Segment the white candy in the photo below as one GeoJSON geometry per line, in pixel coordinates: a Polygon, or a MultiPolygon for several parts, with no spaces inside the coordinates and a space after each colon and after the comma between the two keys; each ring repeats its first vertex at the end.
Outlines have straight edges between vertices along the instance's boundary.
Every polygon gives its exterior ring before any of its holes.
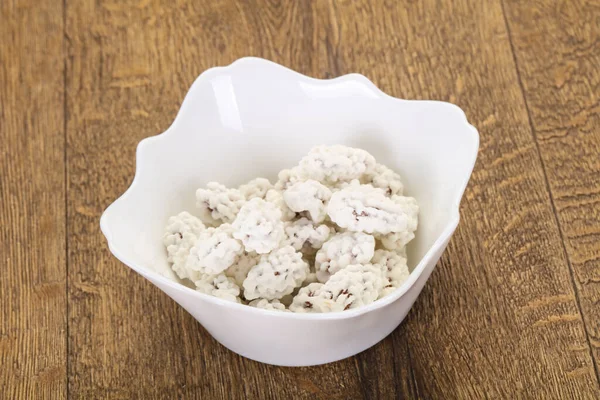
{"type": "Polygon", "coordinates": [[[266,193],[265,200],[278,206],[281,211],[282,215],[281,217],[282,221],[290,221],[296,217],[296,212],[292,211],[287,205],[283,197],[283,193],[279,190],[271,189],[266,193]]]}
{"type": "Polygon", "coordinates": [[[227,224],[223,224],[216,228],[209,228],[199,234],[195,245],[191,248],[189,257],[187,261],[188,268],[207,274],[219,274],[228,268],[235,262],[237,257],[243,252],[243,246],[239,241],[233,238],[231,225],[227,224]]]}
{"type": "Polygon", "coordinates": [[[290,186],[298,182],[300,182],[306,179],[303,175],[300,167],[293,167],[295,168],[281,170],[278,175],[278,180],[274,186],[276,190],[280,191],[284,191],[290,186]]]}
{"type": "Polygon", "coordinates": [[[328,312],[324,310],[330,310],[335,303],[329,296],[334,297],[329,293],[323,293],[322,289],[324,285],[321,283],[311,283],[301,288],[298,293],[293,299],[289,307],[291,311],[299,313],[311,313],[328,312]]]}
{"type": "Polygon", "coordinates": [[[391,232],[411,232],[415,230],[417,225],[418,206],[414,198],[397,196],[387,197],[382,189],[375,188],[370,185],[361,185],[348,187],[335,192],[330,199],[327,212],[332,221],[338,225],[351,231],[360,231],[370,233],[387,234],[391,232]]]}
{"type": "Polygon", "coordinates": [[[205,228],[202,222],[197,218],[186,212],[181,212],[180,214],[169,218],[165,234],[163,238],[163,242],[167,250],[168,257],[168,261],[173,264],[170,266],[180,279],[198,280],[202,274],[186,267],[186,263],[191,249],[196,241],[198,236],[205,228]]]}
{"type": "Polygon", "coordinates": [[[357,264],[348,266],[334,274],[330,278],[324,285],[324,290],[331,292],[334,296],[336,302],[339,306],[343,305],[344,309],[355,308],[372,303],[378,298],[381,290],[386,282],[380,267],[369,264],[357,264]]]}
{"type": "Polygon", "coordinates": [[[264,199],[266,195],[267,191],[273,188],[273,186],[268,179],[262,178],[256,178],[243,185],[239,186],[239,191],[246,200],[250,200],[257,197],[264,199]]]}
{"type": "Polygon", "coordinates": [[[385,249],[397,251],[404,249],[405,252],[405,247],[415,236],[414,232],[416,231],[418,224],[418,207],[414,198],[399,196],[392,196],[392,200],[399,204],[404,204],[406,208],[415,216],[408,219],[408,225],[406,230],[398,232],[392,232],[382,235],[376,235],[377,239],[379,239],[382,245],[385,249]]]}
{"type": "Polygon", "coordinates": [[[327,203],[331,197],[331,190],[317,181],[313,180],[309,180],[296,183],[290,186],[283,194],[284,199],[288,207],[294,212],[298,212],[308,211],[312,220],[317,223],[323,221],[327,215],[326,208],[327,203]]]}
{"type": "Polygon", "coordinates": [[[410,273],[407,266],[407,261],[405,257],[396,252],[385,250],[376,250],[372,260],[373,264],[381,266],[387,281],[382,290],[379,297],[383,297],[391,293],[403,284],[405,280],[409,277],[410,273]]]}
{"type": "Polygon", "coordinates": [[[265,201],[260,198],[254,198],[244,204],[233,224],[234,231],[233,236],[244,244],[246,251],[254,251],[260,254],[265,254],[278,247],[280,242],[284,237],[284,225],[281,219],[282,214],[280,208],[274,204],[265,201]]]}
{"type": "MultiPolygon", "coordinates": [[[[256,178],[233,190],[213,181],[195,192],[200,219],[185,212],[170,218],[163,238],[171,268],[179,278],[192,280],[200,292],[235,302],[249,301],[251,307],[286,312],[339,312],[368,304],[395,291],[409,276],[406,258],[406,244],[414,238],[418,223],[418,206],[415,199],[402,196],[403,187],[400,175],[375,160],[372,155],[363,150],[339,145],[314,147],[294,168],[281,170],[274,185],[264,178],[256,178]]],[[[177,279],[168,269],[171,279],[177,279]]]]}
{"type": "Polygon", "coordinates": [[[358,179],[354,179],[350,181],[344,181],[336,182],[336,183],[329,186],[331,188],[332,192],[333,193],[343,189],[350,188],[357,188],[361,186],[362,184],[360,180],[358,179]]]}
{"type": "Polygon", "coordinates": [[[200,211],[200,217],[203,222],[210,225],[218,225],[221,221],[225,222],[229,222],[233,221],[245,201],[244,196],[236,189],[229,189],[222,185],[216,182],[210,182],[205,189],[198,189],[196,192],[196,204],[200,211]]]}
{"type": "Polygon", "coordinates": [[[284,243],[291,245],[295,250],[310,254],[322,247],[323,243],[329,239],[332,230],[326,225],[315,226],[312,221],[311,221],[306,218],[302,218],[298,220],[286,223],[285,228],[286,238],[284,243]]]}
{"type": "Polygon", "coordinates": [[[239,286],[234,281],[234,280],[222,274],[218,275],[204,278],[195,282],[197,292],[198,291],[210,295],[226,300],[240,303],[241,301],[239,297],[240,291],[239,286]]]}
{"type": "Polygon", "coordinates": [[[392,170],[381,164],[376,164],[373,170],[362,178],[363,183],[370,184],[374,187],[384,189],[386,196],[397,195],[402,195],[403,191],[403,186],[400,175],[392,170]]]}
{"type": "Polygon", "coordinates": [[[325,283],[331,275],[351,264],[359,264],[368,263],[374,255],[375,247],[375,240],[373,236],[360,232],[345,232],[334,236],[322,245],[324,246],[316,253],[315,266],[318,280],[325,283]]]}
{"type": "Polygon", "coordinates": [[[244,295],[247,300],[252,300],[258,298],[264,298],[268,300],[279,299],[284,296],[293,292],[294,289],[302,284],[306,278],[309,272],[309,265],[302,258],[301,253],[295,251],[292,246],[285,246],[274,251],[267,255],[263,255],[260,262],[250,270],[246,279],[243,283],[244,291],[244,295]]]}
{"type": "Polygon", "coordinates": [[[241,287],[248,274],[249,270],[257,264],[260,260],[260,255],[253,252],[249,253],[245,252],[227,269],[225,271],[225,275],[233,279],[237,285],[241,287]]]}
{"type": "Polygon", "coordinates": [[[307,178],[313,179],[322,182],[327,182],[334,183],[340,181],[348,181],[354,179],[359,179],[362,175],[371,173],[376,163],[372,155],[363,150],[339,145],[331,146],[318,146],[313,148],[300,162],[300,167],[303,175],[307,178]]]}
{"type": "Polygon", "coordinates": [[[312,283],[301,289],[294,298],[289,310],[296,312],[338,312],[370,304],[377,299],[385,283],[381,267],[368,264],[350,265],[334,274],[325,284],[317,283],[312,283]]]}
{"type": "MultiPolygon", "coordinates": [[[[397,238],[397,245],[396,249],[403,248],[415,237],[414,233],[417,229],[418,225],[418,219],[419,207],[416,199],[412,197],[402,196],[396,195],[392,195],[391,198],[395,203],[401,206],[409,217],[408,220],[408,228],[404,231],[406,235],[399,235],[397,238]]],[[[401,233],[400,231],[395,233],[401,233]]]]}
{"type": "Polygon", "coordinates": [[[250,302],[249,305],[254,307],[268,310],[290,312],[286,308],[284,304],[282,304],[279,300],[275,299],[270,301],[266,299],[257,299],[250,302]]]}
{"type": "Polygon", "coordinates": [[[413,231],[417,229],[415,225],[415,229],[409,231],[397,232],[393,232],[383,235],[378,235],[376,236],[380,241],[383,247],[388,250],[392,250],[397,251],[397,250],[405,248],[406,244],[410,242],[415,236],[413,231]]]}

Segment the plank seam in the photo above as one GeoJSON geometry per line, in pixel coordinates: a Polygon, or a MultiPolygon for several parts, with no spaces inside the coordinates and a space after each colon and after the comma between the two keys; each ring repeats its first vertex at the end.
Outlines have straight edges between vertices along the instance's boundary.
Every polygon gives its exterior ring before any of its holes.
{"type": "Polygon", "coordinates": [[[66,398],[70,399],[69,384],[70,371],[69,358],[69,303],[69,248],[68,244],[69,226],[68,199],[69,201],[68,178],[68,154],[67,149],[68,145],[67,124],[68,111],[67,88],[67,66],[68,54],[67,31],[66,27],[67,23],[67,15],[66,10],[67,0],[62,0],[63,36],[63,126],[64,144],[63,151],[64,163],[65,211],[65,292],[66,296],[65,307],[65,354],[66,358],[65,363],[65,386],[66,398]]]}
{"type": "Polygon", "coordinates": [[[582,311],[581,302],[574,275],[572,264],[566,248],[565,238],[558,214],[553,195],[549,182],[546,166],[543,159],[535,128],[533,122],[525,90],[521,76],[517,57],[513,42],[511,29],[506,15],[505,4],[505,0],[501,0],[500,3],[507,33],[518,82],[523,99],[530,129],[542,169],[544,181],[559,234],[561,241],[563,253],[568,265],[569,274],[575,297],[576,303],[584,329],[586,339],[590,356],[598,385],[600,388],[600,375],[593,352],[588,329],[584,313],[582,311]]]}

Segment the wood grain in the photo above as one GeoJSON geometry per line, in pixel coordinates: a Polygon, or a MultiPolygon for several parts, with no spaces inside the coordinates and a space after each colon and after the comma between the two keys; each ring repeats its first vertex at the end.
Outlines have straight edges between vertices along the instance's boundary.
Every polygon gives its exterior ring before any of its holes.
{"type": "Polygon", "coordinates": [[[405,324],[418,394],[426,398],[452,398],[513,397],[566,398],[579,396],[593,398],[599,395],[598,378],[594,375],[585,331],[570,278],[560,236],[546,188],[543,169],[529,124],[500,2],[460,2],[438,8],[435,2],[421,2],[394,8],[380,8],[359,5],[351,8],[338,7],[341,21],[360,20],[361,24],[342,27],[335,53],[346,71],[355,70],[371,77],[386,91],[399,97],[443,99],[457,103],[481,131],[480,157],[462,208],[463,219],[452,244],[405,324]],[[360,38],[383,37],[387,40],[365,41],[360,38]],[[560,342],[562,346],[548,346],[560,342]]]}
{"type": "Polygon", "coordinates": [[[5,144],[0,150],[0,250],[6,265],[0,268],[0,392],[3,398],[243,398],[356,399],[379,398],[600,398],[598,363],[600,355],[600,219],[599,42],[599,5],[588,1],[457,0],[453,1],[254,1],[65,0],[64,7],[31,1],[0,2],[0,131],[5,144]],[[160,291],[112,257],[97,226],[101,211],[128,187],[134,174],[135,145],[143,138],[162,132],[172,121],[189,86],[201,71],[249,55],[267,58],[312,76],[326,78],[352,72],[364,73],[386,92],[396,97],[450,101],[459,105],[481,134],[479,159],[461,208],[462,221],[450,245],[406,321],[383,342],[352,358],[321,367],[281,368],[252,362],[222,348],[197,322],[160,291]]]}
{"type": "Polygon", "coordinates": [[[530,120],[543,161],[554,209],[558,219],[564,246],[575,285],[578,305],[582,313],[594,362],[593,368],[582,367],[580,374],[594,374],[600,379],[600,164],[600,3],[586,1],[532,2],[525,7],[519,1],[507,1],[506,11],[530,120]]]}
{"type": "Polygon", "coordinates": [[[47,2],[24,1],[19,3],[1,1],[0,6],[0,134],[2,141],[0,149],[0,303],[0,397],[4,399],[48,399],[64,397],[66,393],[66,258],[65,253],[64,108],[62,17],[62,9],[47,2]]]}

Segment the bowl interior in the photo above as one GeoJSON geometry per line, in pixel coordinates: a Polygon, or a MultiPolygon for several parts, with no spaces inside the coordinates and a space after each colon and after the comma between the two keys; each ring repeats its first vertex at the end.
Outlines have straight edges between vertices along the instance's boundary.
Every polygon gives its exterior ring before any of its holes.
{"type": "Polygon", "coordinates": [[[195,190],[210,181],[218,181],[229,186],[235,186],[259,176],[275,180],[278,171],[295,165],[313,146],[321,144],[342,144],[365,149],[375,156],[378,161],[399,172],[403,178],[407,195],[416,197],[421,207],[419,228],[415,239],[409,246],[409,267],[414,267],[449,225],[457,222],[459,202],[472,169],[478,146],[477,135],[458,108],[447,103],[424,101],[406,101],[392,98],[382,93],[362,76],[350,75],[327,81],[311,79],[269,62],[246,62],[207,71],[192,86],[173,125],[163,134],[145,139],[138,147],[136,176],[130,189],[106,211],[102,219],[102,228],[113,250],[117,250],[121,259],[131,266],[149,269],[170,276],[161,237],[168,217],[184,210],[195,213],[195,190]]]}

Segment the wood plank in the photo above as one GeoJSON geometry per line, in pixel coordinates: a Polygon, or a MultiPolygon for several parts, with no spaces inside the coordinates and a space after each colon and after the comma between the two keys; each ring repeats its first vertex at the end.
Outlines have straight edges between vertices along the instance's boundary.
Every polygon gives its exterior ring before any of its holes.
{"type": "Polygon", "coordinates": [[[66,301],[65,212],[63,78],[63,30],[62,7],[39,1],[1,1],[0,6],[0,134],[3,143],[0,149],[0,293],[0,397],[8,399],[66,398],[66,301]]]}
{"type": "MultiPolygon", "coordinates": [[[[294,67],[302,72],[318,76],[329,69],[327,58],[320,65],[313,56],[316,36],[326,34],[314,29],[321,16],[304,1],[289,5],[219,2],[190,4],[186,2],[144,2],[138,4],[84,1],[69,3],[67,10],[67,30],[71,45],[68,66],[69,230],[70,294],[69,323],[70,392],[74,397],[151,398],[179,397],[216,398],[362,398],[363,375],[374,375],[372,366],[359,365],[352,359],[329,366],[299,369],[279,368],[255,363],[231,353],[217,343],[186,313],[161,292],[112,257],[98,228],[98,219],[103,209],[128,187],[134,172],[134,151],[138,140],[161,132],[171,123],[189,86],[200,72],[212,66],[225,65],[244,55],[262,56],[294,67]],[[289,39],[292,31],[298,38],[289,39]]],[[[375,356],[389,361],[390,368],[383,373],[389,386],[382,389],[386,393],[400,394],[408,388],[408,384],[390,384],[409,376],[406,346],[395,347],[390,343],[375,350],[367,360],[375,356]]]]}
{"type": "Polygon", "coordinates": [[[407,98],[430,98],[450,101],[460,105],[482,134],[480,156],[463,204],[461,224],[448,250],[405,324],[387,340],[393,340],[404,328],[407,336],[418,395],[425,398],[515,398],[597,398],[600,394],[597,377],[590,372],[593,364],[588,350],[585,330],[578,307],[558,229],[545,183],[544,174],[526,112],[500,2],[456,1],[451,2],[422,1],[382,6],[347,2],[335,8],[340,31],[329,39],[340,69],[344,72],[355,71],[364,73],[391,95],[407,98]]]}
{"type": "Polygon", "coordinates": [[[517,1],[506,1],[506,13],[532,125],[543,160],[548,182],[575,285],[579,306],[583,314],[590,348],[595,364],[582,366],[578,373],[595,375],[599,380],[600,350],[600,69],[600,3],[579,0],[554,2],[537,0],[525,4],[517,1]]]}

